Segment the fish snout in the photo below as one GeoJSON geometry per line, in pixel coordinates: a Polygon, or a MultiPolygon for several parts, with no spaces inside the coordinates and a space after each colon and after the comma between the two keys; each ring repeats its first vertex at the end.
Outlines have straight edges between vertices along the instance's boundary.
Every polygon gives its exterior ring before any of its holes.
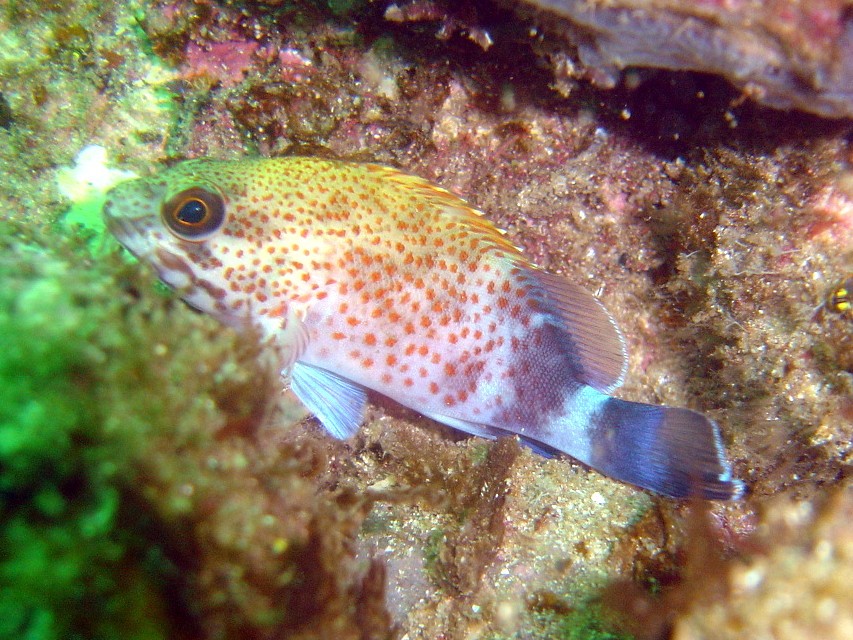
{"type": "Polygon", "coordinates": [[[107,228],[121,244],[138,257],[146,252],[147,237],[158,220],[159,214],[156,206],[157,198],[151,187],[140,180],[133,180],[118,185],[108,192],[102,210],[103,219],[107,228]]]}

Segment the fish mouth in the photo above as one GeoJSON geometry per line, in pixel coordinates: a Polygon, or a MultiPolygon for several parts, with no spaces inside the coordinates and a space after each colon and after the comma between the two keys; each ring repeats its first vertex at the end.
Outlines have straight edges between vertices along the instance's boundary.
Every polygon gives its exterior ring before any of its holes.
{"type": "Polygon", "coordinates": [[[107,211],[105,214],[105,224],[110,233],[118,239],[124,246],[130,238],[139,234],[130,220],[126,218],[120,218],[111,216],[107,211]]]}
{"type": "Polygon", "coordinates": [[[119,242],[124,247],[138,259],[143,259],[148,252],[145,249],[145,239],[144,220],[137,220],[126,217],[111,215],[108,204],[104,209],[104,217],[106,228],[119,242]]]}

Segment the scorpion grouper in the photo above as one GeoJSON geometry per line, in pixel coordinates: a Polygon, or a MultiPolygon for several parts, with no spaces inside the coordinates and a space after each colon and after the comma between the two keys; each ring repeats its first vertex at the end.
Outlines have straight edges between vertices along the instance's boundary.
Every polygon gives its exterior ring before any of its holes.
{"type": "Polygon", "coordinates": [[[732,477],[716,423],[691,410],[630,402],[608,396],[623,380],[627,361],[623,338],[606,309],[587,291],[531,264],[498,230],[461,199],[426,181],[386,167],[298,157],[233,161],[190,160],[152,176],[122,183],[109,192],[104,211],[108,227],[128,250],[155,269],[189,304],[234,327],[256,327],[298,397],[335,438],[353,436],[361,422],[369,388],[442,423],[486,439],[513,434],[539,452],[562,452],[609,476],[668,496],[731,499],[741,497],[744,484],[732,477]]]}

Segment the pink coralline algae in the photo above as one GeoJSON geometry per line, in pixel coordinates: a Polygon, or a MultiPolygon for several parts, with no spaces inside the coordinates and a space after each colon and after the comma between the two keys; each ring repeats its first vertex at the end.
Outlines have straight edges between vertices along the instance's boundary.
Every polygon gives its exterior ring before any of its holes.
{"type": "Polygon", "coordinates": [[[183,77],[187,79],[199,77],[206,77],[220,81],[224,86],[233,86],[239,84],[256,61],[256,55],[259,49],[259,42],[248,41],[231,41],[201,45],[194,42],[188,43],[185,53],[186,57],[186,62],[182,70],[183,77]]]}
{"type": "Polygon", "coordinates": [[[819,191],[813,199],[813,211],[820,217],[810,231],[813,236],[826,231],[832,232],[841,246],[848,246],[853,244],[853,195],[844,188],[851,186],[843,183],[853,181],[853,173],[845,175],[840,188],[833,186],[828,186],[819,191]]]}
{"type": "Polygon", "coordinates": [[[540,10],[535,14],[547,33],[556,34],[575,46],[582,66],[568,65],[568,75],[589,76],[599,86],[610,88],[617,84],[622,69],[632,66],[697,71],[721,75],[743,91],[745,95],[763,104],[780,109],[798,109],[827,117],[853,117],[853,6],[843,0],[774,0],[770,2],[747,0],[732,2],[665,0],[525,0],[515,4],[528,14],[530,6],[540,10]]]}
{"type": "Polygon", "coordinates": [[[280,49],[251,40],[228,40],[223,42],[199,44],[193,41],[187,44],[184,54],[184,63],[181,68],[181,74],[184,79],[204,78],[221,83],[225,87],[234,87],[241,83],[252,70],[260,69],[277,58],[281,71],[281,79],[287,82],[302,82],[314,71],[312,62],[294,49],[280,49]]]}

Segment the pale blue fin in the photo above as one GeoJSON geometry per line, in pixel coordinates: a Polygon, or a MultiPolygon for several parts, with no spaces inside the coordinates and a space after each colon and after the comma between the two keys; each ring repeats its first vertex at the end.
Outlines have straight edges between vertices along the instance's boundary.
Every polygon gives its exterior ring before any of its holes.
{"type": "Polygon", "coordinates": [[[582,369],[580,381],[604,393],[609,393],[622,384],[627,371],[628,360],[625,340],[614,320],[599,300],[581,286],[572,283],[559,276],[543,271],[531,271],[532,278],[543,286],[552,310],[556,312],[563,328],[569,334],[573,348],[573,354],[579,359],[582,369]]]}
{"type": "MultiPolygon", "coordinates": [[[[559,454],[560,452],[553,448],[528,437],[524,436],[518,435],[521,444],[540,456],[548,459],[553,458],[559,454]]],[[[508,433],[508,435],[516,435],[514,434],[508,433]]]]}
{"type": "Polygon", "coordinates": [[[293,365],[291,375],[291,389],[305,406],[313,413],[333,436],[339,439],[349,438],[356,433],[361,423],[367,399],[365,389],[329,371],[297,361],[293,365]]]}

